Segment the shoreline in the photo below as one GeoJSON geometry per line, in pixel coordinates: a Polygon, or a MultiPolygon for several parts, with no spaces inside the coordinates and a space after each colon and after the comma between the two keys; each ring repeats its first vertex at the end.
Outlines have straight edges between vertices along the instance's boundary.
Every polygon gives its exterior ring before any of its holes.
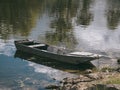
{"type": "Polygon", "coordinates": [[[65,78],[61,81],[60,80],[60,85],[49,85],[45,88],[47,89],[58,90],[120,90],[120,68],[119,68],[115,70],[111,70],[109,69],[104,71],[103,69],[103,71],[93,72],[93,71],[89,69],[90,70],[86,70],[86,74],[81,75],[81,73],[78,77],[72,78],[67,77],[65,78]]]}

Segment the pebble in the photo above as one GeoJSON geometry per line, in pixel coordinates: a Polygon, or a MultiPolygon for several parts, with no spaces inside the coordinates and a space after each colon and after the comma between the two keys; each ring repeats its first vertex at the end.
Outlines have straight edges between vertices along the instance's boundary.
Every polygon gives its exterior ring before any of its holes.
{"type": "Polygon", "coordinates": [[[120,64],[120,59],[117,60],[118,64],[120,64]]]}
{"type": "Polygon", "coordinates": [[[88,74],[94,72],[90,69],[87,69],[85,72],[85,74],[88,74]]]}

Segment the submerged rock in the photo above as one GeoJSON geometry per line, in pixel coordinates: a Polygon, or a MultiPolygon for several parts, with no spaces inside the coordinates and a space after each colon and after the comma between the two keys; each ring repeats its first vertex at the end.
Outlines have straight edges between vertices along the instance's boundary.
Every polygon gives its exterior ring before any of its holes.
{"type": "Polygon", "coordinates": [[[118,84],[105,84],[107,85],[103,84],[97,84],[97,85],[90,87],[87,89],[85,90],[97,90],[95,89],[100,90],[120,90],[120,85],[118,84]]]}
{"type": "Polygon", "coordinates": [[[44,88],[46,89],[53,89],[51,90],[56,89],[56,90],[61,86],[54,85],[49,85],[44,88]]]}

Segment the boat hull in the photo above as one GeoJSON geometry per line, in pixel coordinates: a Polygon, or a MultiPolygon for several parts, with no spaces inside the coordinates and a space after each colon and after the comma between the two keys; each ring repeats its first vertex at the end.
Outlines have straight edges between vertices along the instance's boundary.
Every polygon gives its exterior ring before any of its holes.
{"type": "Polygon", "coordinates": [[[90,57],[81,57],[69,56],[56,54],[49,52],[48,52],[44,50],[39,50],[41,49],[26,47],[28,46],[19,43],[15,43],[15,45],[17,49],[18,50],[33,54],[40,56],[45,57],[56,60],[67,63],[74,64],[86,63],[91,61],[92,60],[96,58],[90,57]]]}

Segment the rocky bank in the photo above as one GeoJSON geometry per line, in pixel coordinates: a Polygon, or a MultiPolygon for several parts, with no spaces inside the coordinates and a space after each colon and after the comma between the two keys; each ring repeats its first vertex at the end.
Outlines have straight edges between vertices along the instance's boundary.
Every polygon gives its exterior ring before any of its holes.
{"type": "Polygon", "coordinates": [[[61,84],[60,86],[52,85],[51,85],[45,88],[48,88],[46,89],[57,90],[120,90],[120,69],[118,68],[117,70],[109,72],[109,71],[102,72],[104,71],[92,73],[92,71],[91,70],[87,70],[86,73],[87,74],[81,75],[80,75],[76,78],[68,78],[70,77],[65,78],[60,82],[61,84]]]}

